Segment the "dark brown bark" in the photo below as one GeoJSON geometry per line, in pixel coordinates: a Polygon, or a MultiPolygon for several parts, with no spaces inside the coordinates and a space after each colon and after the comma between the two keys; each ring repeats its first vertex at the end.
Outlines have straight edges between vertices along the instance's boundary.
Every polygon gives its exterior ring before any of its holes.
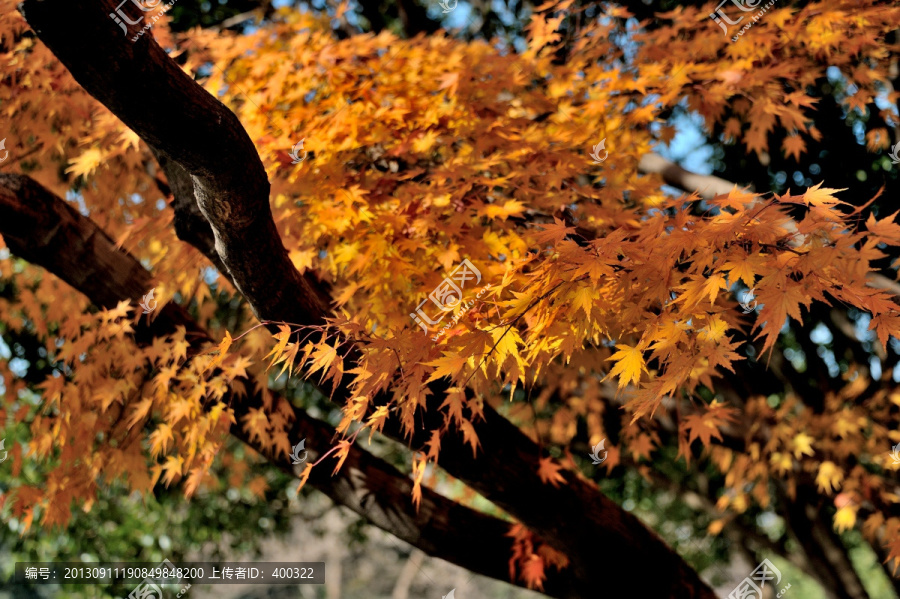
{"type": "Polygon", "coordinates": [[[440,23],[429,18],[427,14],[427,10],[415,0],[397,0],[398,8],[405,36],[412,37],[420,33],[424,33],[429,34],[438,31],[441,27],[440,23]]]}
{"type": "Polygon", "coordinates": [[[369,22],[371,33],[379,33],[385,28],[386,23],[382,14],[382,9],[381,2],[377,0],[360,0],[359,5],[363,15],[369,22]]]}
{"type": "Polygon", "coordinates": [[[797,495],[794,501],[783,501],[783,514],[788,522],[789,529],[802,545],[809,561],[819,574],[817,578],[822,582],[828,599],[868,599],[869,596],[861,582],[838,535],[834,532],[828,515],[822,507],[822,501],[814,489],[801,483],[797,489],[797,495]]]}
{"type": "MultiPolygon", "coordinates": [[[[386,462],[353,445],[341,471],[334,475],[327,463],[313,470],[308,483],[334,501],[369,519],[373,524],[433,556],[441,558],[483,575],[504,581],[508,580],[508,559],[512,549],[508,523],[458,504],[424,487],[419,511],[411,504],[411,480],[386,462]],[[470,531],[478,531],[478,543],[471,543],[470,531]]],[[[131,255],[116,248],[115,242],[92,221],[31,179],[20,175],[0,174],[0,233],[13,254],[50,271],[84,294],[97,306],[111,308],[121,301],[134,301],[154,286],[152,275],[131,255]]],[[[190,354],[196,354],[211,338],[181,306],[168,302],[152,322],[142,318],[134,335],[141,344],[151,343],[153,338],[173,334],[178,326],[184,326],[192,343],[190,354]]],[[[335,434],[333,427],[308,415],[304,410],[291,406],[295,420],[288,434],[290,439],[306,439],[308,448],[325,448],[332,444],[335,434]]],[[[228,394],[224,399],[233,409],[237,422],[251,409],[262,407],[264,399],[250,380],[241,380],[247,395],[228,394]]],[[[230,433],[265,457],[272,464],[288,474],[297,475],[301,466],[294,466],[289,458],[275,454],[250,438],[241,425],[233,425],[230,433]]],[[[572,596],[567,575],[550,570],[545,593],[554,597],[572,596]]],[[[315,450],[311,449],[309,460],[315,459],[315,450]]]]}
{"type": "Polygon", "coordinates": [[[254,145],[234,114],[194,82],[147,33],[131,43],[145,20],[130,28],[127,38],[109,15],[115,12],[115,4],[85,1],[70,5],[54,0],[30,0],[19,5],[28,22],[81,85],[157,151],[178,164],[190,174],[198,207],[213,229],[216,250],[234,282],[260,320],[311,321],[321,319],[328,309],[312,284],[296,271],[277,233],[269,204],[269,182],[254,145]]]}
{"type": "Polygon", "coordinates": [[[172,207],[175,213],[174,226],[177,237],[198,249],[213,263],[220,272],[227,275],[228,271],[215,250],[215,238],[211,227],[200,211],[198,205],[194,199],[193,186],[190,176],[179,164],[171,160],[161,153],[151,148],[156,159],[166,176],[169,188],[164,191],[173,195],[172,207]]]}
{"type": "MultiPolygon", "coordinates": [[[[217,254],[258,318],[265,320],[319,325],[326,313],[313,283],[296,272],[278,235],[268,203],[268,180],[252,144],[234,115],[187,76],[147,35],[130,44],[107,16],[114,6],[108,1],[25,0],[22,11],[28,23],[82,85],[148,143],[189,172],[199,208],[212,227],[217,254]],[[70,18],[58,19],[63,10],[70,18]]],[[[512,514],[552,546],[570,556],[575,598],[599,592],[659,597],[714,597],[711,590],[686,563],[638,520],[599,493],[595,486],[568,474],[559,489],[543,483],[537,475],[541,449],[491,408],[485,407],[486,420],[474,426],[484,449],[476,460],[460,436],[448,435],[443,441],[438,464],[512,514]],[[653,563],[655,577],[605,576],[604,571],[627,572],[644,563],[653,563]]],[[[433,385],[424,425],[410,442],[413,449],[422,449],[431,431],[443,422],[438,409],[446,389],[443,383],[433,385]]],[[[390,437],[404,439],[395,420],[385,427],[390,437]]],[[[346,396],[346,378],[337,396],[346,396]]]]}

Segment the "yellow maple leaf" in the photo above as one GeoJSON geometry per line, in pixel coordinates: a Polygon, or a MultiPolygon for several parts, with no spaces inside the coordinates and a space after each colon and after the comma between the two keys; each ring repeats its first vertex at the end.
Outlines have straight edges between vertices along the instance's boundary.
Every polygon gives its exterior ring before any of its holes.
{"type": "Polygon", "coordinates": [[[334,347],[324,344],[315,348],[312,354],[312,362],[308,371],[309,376],[319,370],[323,370],[323,377],[326,371],[326,370],[334,361],[337,357],[337,353],[336,349],[337,345],[337,340],[334,347]]]}
{"type": "Polygon", "coordinates": [[[268,437],[268,433],[269,421],[264,409],[260,408],[252,408],[241,418],[244,424],[244,428],[250,435],[251,441],[255,439],[261,442],[263,439],[268,437]]]}
{"type": "Polygon", "coordinates": [[[206,470],[202,467],[198,467],[190,470],[190,472],[184,483],[184,495],[187,499],[193,496],[206,474],[206,470]]]}
{"type": "Polygon", "coordinates": [[[283,358],[282,353],[289,341],[290,337],[290,327],[283,324],[279,326],[279,332],[274,335],[274,338],[279,341],[274,348],[266,355],[264,359],[268,359],[272,355],[272,361],[266,369],[268,371],[271,367],[280,362],[283,358]]]}
{"type": "Polygon", "coordinates": [[[150,434],[151,450],[151,454],[154,458],[158,457],[161,453],[166,453],[168,449],[168,443],[174,441],[172,429],[166,423],[162,423],[150,434]]]}
{"type": "Polygon", "coordinates": [[[549,18],[543,15],[533,15],[531,22],[526,28],[530,35],[529,51],[536,51],[548,44],[555,43],[561,38],[561,34],[557,31],[565,17],[565,14],[554,18],[549,18]]]}
{"type": "Polygon", "coordinates": [[[336,453],[332,457],[338,460],[333,472],[333,476],[337,474],[348,456],[351,445],[349,441],[345,440],[338,441],[338,447],[336,453]]]}
{"type": "Polygon", "coordinates": [[[426,470],[427,461],[425,455],[418,451],[413,457],[412,464],[412,476],[413,480],[412,501],[418,511],[422,497],[422,490],[421,486],[426,470]]]}
{"type": "Polygon", "coordinates": [[[641,372],[648,372],[641,351],[636,347],[620,344],[616,347],[622,348],[610,357],[605,360],[610,361],[616,361],[616,363],[608,374],[603,380],[616,376],[619,376],[618,388],[620,389],[630,383],[636,383],[640,380],[641,372]]]}
{"type": "Polygon", "coordinates": [[[90,148],[79,156],[71,161],[69,166],[65,172],[73,174],[76,176],[87,176],[96,169],[105,160],[105,154],[100,148],[90,148]]]}
{"type": "Polygon", "coordinates": [[[134,405],[133,410],[126,423],[126,425],[130,428],[145,419],[150,412],[153,404],[153,398],[145,398],[134,405]]]}
{"type": "Polygon", "coordinates": [[[303,471],[299,475],[300,481],[295,491],[298,495],[300,491],[307,482],[311,473],[313,467],[312,463],[307,462],[305,467],[303,471]]]}
{"type": "Polygon", "coordinates": [[[473,452],[473,457],[477,456],[477,448],[481,445],[473,425],[467,420],[463,419],[460,423],[460,428],[463,434],[464,442],[470,444],[473,452]]]}
{"type": "Polygon", "coordinates": [[[233,341],[229,332],[226,329],[224,337],[218,346],[218,353],[203,371],[209,371],[214,370],[216,366],[222,362],[226,356],[229,349],[233,341]]]}
{"type": "Polygon", "coordinates": [[[815,454],[811,444],[814,439],[805,433],[801,432],[792,439],[793,450],[795,458],[800,459],[801,455],[807,455],[811,456],[815,454]]]}
{"type": "Polygon", "coordinates": [[[842,532],[854,527],[857,516],[858,507],[848,504],[842,507],[835,513],[833,525],[835,530],[839,532],[842,532]]]}
{"type": "Polygon", "coordinates": [[[840,189],[828,188],[821,188],[822,182],[808,189],[804,195],[804,199],[808,205],[819,207],[824,207],[833,206],[839,204],[849,205],[848,203],[841,201],[834,197],[835,193],[848,190],[845,188],[840,189]]]}
{"type": "Polygon", "coordinates": [[[457,354],[450,354],[436,359],[434,361],[425,363],[426,366],[434,366],[435,370],[426,382],[430,382],[446,376],[452,379],[460,372],[465,365],[468,359],[464,356],[457,354]]]}
{"type": "Polygon", "coordinates": [[[703,341],[719,342],[723,338],[728,328],[727,322],[716,316],[711,318],[707,326],[699,331],[698,337],[703,341]]]}
{"type": "Polygon", "coordinates": [[[834,462],[828,461],[824,461],[819,467],[818,473],[816,477],[816,482],[821,492],[830,494],[835,490],[840,488],[844,477],[843,473],[834,462]]]}
{"type": "Polygon", "coordinates": [[[525,369],[525,362],[519,354],[518,347],[523,343],[516,328],[509,326],[507,327],[496,327],[491,330],[491,336],[494,341],[493,349],[496,352],[498,364],[503,364],[508,356],[512,356],[517,363],[520,369],[525,369]]]}
{"type": "Polygon", "coordinates": [[[439,135],[434,131],[427,131],[422,134],[422,136],[413,142],[413,149],[418,153],[425,153],[431,149],[437,143],[439,135]]]}
{"type": "Polygon", "coordinates": [[[714,303],[720,289],[727,289],[727,284],[726,277],[717,273],[710,276],[705,283],[703,287],[705,292],[708,293],[710,303],[714,303]]]}
{"type": "Polygon", "coordinates": [[[455,95],[457,91],[460,77],[460,72],[452,72],[441,75],[438,79],[441,83],[438,89],[447,89],[449,97],[455,95]]]}
{"type": "Polygon", "coordinates": [[[581,309],[588,318],[591,316],[591,310],[594,304],[596,297],[596,292],[592,287],[584,286],[580,286],[570,297],[572,301],[571,307],[575,310],[581,309]]]}
{"type": "Polygon", "coordinates": [[[495,218],[500,217],[500,219],[505,221],[507,217],[519,214],[525,211],[525,204],[516,200],[508,200],[501,205],[493,204],[486,205],[481,212],[488,218],[495,218]]]}
{"type": "Polygon", "coordinates": [[[775,452],[770,455],[769,461],[774,471],[782,475],[791,470],[794,462],[793,461],[788,453],[775,452]]]}
{"type": "Polygon", "coordinates": [[[575,234],[576,228],[566,226],[564,222],[554,216],[554,224],[545,223],[540,225],[538,232],[534,234],[535,243],[552,245],[560,242],[568,235],[575,234]]]}
{"type": "Polygon", "coordinates": [[[729,280],[733,282],[740,280],[748,287],[753,287],[755,282],[755,274],[753,270],[753,264],[750,259],[741,260],[737,259],[727,261],[721,268],[729,272],[729,280]]]}
{"type": "Polygon", "coordinates": [[[763,289],[758,292],[758,299],[765,305],[758,320],[766,323],[760,332],[758,336],[765,337],[763,352],[773,348],[786,319],[789,316],[802,323],[802,315],[800,309],[800,304],[805,305],[808,309],[812,301],[799,285],[789,284],[784,288],[773,288],[763,289]]]}
{"type": "Polygon", "coordinates": [[[168,487],[175,478],[181,475],[184,458],[180,456],[173,456],[168,457],[162,468],[165,473],[162,478],[162,480],[165,484],[168,487]]]}

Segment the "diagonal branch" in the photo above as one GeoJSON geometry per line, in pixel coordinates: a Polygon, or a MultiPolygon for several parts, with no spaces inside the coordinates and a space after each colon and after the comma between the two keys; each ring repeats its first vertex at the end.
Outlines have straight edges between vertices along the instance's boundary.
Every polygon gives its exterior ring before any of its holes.
{"type": "Polygon", "coordinates": [[[269,181],[252,141],[234,113],[193,81],[148,34],[130,43],[145,20],[130,28],[128,38],[108,15],[116,13],[114,3],[80,0],[74,4],[57,0],[27,0],[19,7],[29,24],[78,82],[159,153],[179,164],[190,175],[198,208],[212,227],[216,250],[235,283],[259,319],[298,322],[320,321],[329,310],[312,283],[299,274],[294,267],[276,229],[269,203],[269,181]]]}
{"type": "MultiPolygon", "coordinates": [[[[511,539],[505,536],[509,529],[509,523],[463,506],[423,486],[421,508],[417,511],[411,503],[412,481],[386,462],[353,445],[343,467],[334,477],[326,468],[314,468],[309,480],[311,485],[382,529],[430,554],[492,578],[507,581],[511,539]],[[468,544],[470,530],[479,530],[479,543],[468,544]]],[[[83,293],[98,306],[111,307],[122,301],[132,301],[154,286],[152,275],[131,255],[117,248],[114,241],[92,221],[28,177],[0,173],[0,235],[14,254],[50,271],[83,293]]],[[[139,343],[148,344],[156,337],[170,335],[180,326],[185,327],[192,342],[190,353],[195,355],[211,338],[182,307],[170,302],[164,306],[151,324],[142,319],[134,334],[139,343]]],[[[336,434],[333,427],[308,415],[303,409],[290,406],[295,418],[288,436],[293,439],[307,438],[309,447],[328,447],[336,434]]],[[[231,433],[285,473],[297,475],[289,457],[275,453],[250,437],[239,424],[232,424],[231,433]]],[[[247,395],[230,394],[224,400],[232,406],[237,423],[250,410],[264,406],[264,397],[250,380],[242,380],[247,395]]],[[[555,597],[573,596],[566,577],[551,569],[545,582],[546,594],[555,597]]]]}
{"type": "Polygon", "coordinates": [[[689,192],[695,191],[704,199],[711,199],[718,195],[726,195],[738,186],[731,182],[712,175],[703,175],[689,171],[655,153],[648,153],[641,158],[638,168],[641,173],[648,174],[659,174],[667,184],[689,192]]]}

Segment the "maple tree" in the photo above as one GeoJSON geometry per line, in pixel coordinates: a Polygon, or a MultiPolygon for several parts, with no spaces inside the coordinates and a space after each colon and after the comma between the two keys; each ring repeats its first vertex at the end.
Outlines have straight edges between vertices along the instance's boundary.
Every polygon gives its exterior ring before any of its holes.
{"type": "Polygon", "coordinates": [[[603,593],[713,598],[709,585],[647,525],[599,491],[596,479],[632,469],[656,486],[692,493],[707,504],[709,536],[735,534],[750,547],[782,555],[837,597],[868,597],[840,533],[855,529],[891,575],[900,558],[900,522],[892,446],[900,441],[897,363],[900,316],[896,270],[900,232],[887,200],[897,195],[895,175],[871,188],[830,170],[792,192],[769,168],[801,161],[825,143],[820,107],[845,115],[865,161],[883,166],[897,134],[898,7],[872,0],[780,4],[735,43],[709,18],[711,5],[679,7],[637,24],[626,5],[604,5],[604,12],[566,0],[533,8],[523,50],[440,33],[400,39],[387,31],[337,40],[331,22],[347,19],[346,3],[326,15],[280,10],[253,33],[168,29],[165,14],[134,43],[110,20],[113,2],[4,1],[0,25],[6,69],[0,88],[9,158],[0,175],[0,234],[7,249],[0,273],[13,291],[0,299],[0,323],[39,339],[53,372],[31,381],[2,361],[3,420],[27,425],[29,442],[9,449],[14,474],[28,461],[42,463],[41,484],[22,480],[7,503],[24,525],[65,526],[76,504],[89,511],[100,487],[114,480],[133,492],[180,484],[186,497],[217,483],[212,468],[230,434],[273,465],[422,550],[477,572],[564,598],[603,593]],[[487,291],[436,340],[413,323],[409,313],[464,258],[476,266],[487,291]],[[690,174],[652,152],[673,140],[679,114],[692,114],[730,157],[726,180],[690,174]],[[284,386],[305,379],[342,411],[338,422],[316,418],[284,386]],[[408,474],[365,448],[375,434],[409,448],[408,474]],[[773,510],[781,515],[799,552],[760,533],[752,516],[773,510]],[[471,493],[452,499],[435,491],[442,475],[461,480],[471,493]],[[605,438],[609,457],[596,469],[581,455],[605,438]],[[291,447],[303,437],[312,459],[298,468],[291,463],[291,447]],[[136,303],[153,288],[160,307],[145,315],[136,303]],[[752,288],[758,310],[742,311],[736,293],[752,288]],[[643,564],[652,564],[654,576],[608,576],[643,564]],[[608,156],[592,161],[589,151],[603,138],[608,156]],[[496,506],[492,513],[474,508],[476,493],[496,506]],[[303,139],[303,161],[288,153],[303,139]],[[460,538],[477,529],[475,546],[460,538]]]}

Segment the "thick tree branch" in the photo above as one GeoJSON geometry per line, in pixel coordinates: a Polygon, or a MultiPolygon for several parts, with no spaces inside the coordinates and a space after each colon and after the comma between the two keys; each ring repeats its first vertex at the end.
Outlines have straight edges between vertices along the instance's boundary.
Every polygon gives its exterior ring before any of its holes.
{"type": "Polygon", "coordinates": [[[736,184],[712,175],[703,175],[691,172],[655,153],[649,153],[642,157],[638,167],[639,171],[645,174],[659,174],[667,184],[689,192],[695,191],[704,199],[711,199],[717,195],[727,194],[735,188],[736,184]]]}
{"type": "Polygon", "coordinates": [[[297,273],[280,239],[269,207],[269,181],[251,139],[232,112],[192,80],[148,34],[131,43],[145,19],[130,27],[127,37],[109,15],[115,13],[115,3],[80,0],[74,4],[58,0],[27,0],[19,7],[29,24],[79,83],[160,154],[178,163],[190,175],[198,207],[213,229],[216,250],[235,283],[259,319],[298,322],[320,321],[329,310],[312,283],[297,273]]]}
{"type": "Polygon", "coordinates": [[[782,488],[779,497],[782,502],[782,508],[779,512],[786,518],[791,532],[803,546],[807,556],[819,574],[818,579],[828,581],[823,584],[827,599],[868,599],[868,595],[858,575],[840,538],[833,529],[830,519],[822,508],[824,502],[811,484],[799,484],[796,489],[796,499],[787,501],[787,493],[782,488]]]}
{"type": "Polygon", "coordinates": [[[213,263],[220,272],[227,276],[229,272],[215,250],[215,238],[211,226],[201,212],[194,198],[194,186],[190,175],[177,163],[170,159],[165,155],[151,147],[152,152],[167,178],[169,187],[168,191],[173,195],[174,226],[177,237],[198,249],[213,263]]]}
{"type": "Polygon", "coordinates": [[[376,34],[381,32],[387,26],[382,12],[382,8],[380,0],[359,0],[359,5],[361,10],[362,16],[366,18],[369,22],[371,32],[376,34]]]}
{"type": "MultiPolygon", "coordinates": [[[[779,481],[772,486],[773,499],[790,523],[785,536],[777,544],[770,541],[767,536],[742,522],[742,518],[733,518],[726,527],[726,533],[749,539],[753,545],[781,555],[820,583],[831,599],[862,599],[864,591],[847,549],[832,529],[829,512],[822,509],[823,497],[817,493],[810,477],[798,485],[802,492],[795,498],[790,498],[785,484],[779,481]],[[789,535],[802,550],[788,551],[785,541],[789,535]]],[[[698,487],[707,489],[706,496],[688,489],[680,482],[657,470],[655,461],[645,472],[657,487],[679,493],[691,508],[692,499],[710,513],[720,515],[715,503],[719,490],[704,483],[703,474],[692,477],[698,487]]],[[[740,453],[747,453],[746,440],[753,435],[761,435],[756,439],[764,446],[768,439],[765,426],[752,433],[746,429],[746,423],[738,422],[722,430],[723,438],[717,443],[740,453]]],[[[671,447],[677,444],[678,424],[668,419],[664,412],[656,416],[660,427],[655,430],[660,438],[659,446],[671,447]]],[[[606,413],[620,408],[629,389],[623,394],[613,383],[605,382],[600,385],[599,399],[607,403],[606,413]]],[[[571,444],[569,448],[577,454],[586,455],[590,447],[583,438],[571,444]]],[[[717,391],[736,393],[726,380],[717,386],[717,391]]],[[[566,402],[568,398],[561,395],[557,389],[554,402],[566,402]]],[[[753,374],[748,370],[741,375],[752,380],[753,374]]],[[[632,461],[623,451],[622,462],[632,461]]],[[[743,543],[742,548],[746,549],[749,544],[743,543]]],[[[809,404],[809,399],[804,397],[804,402],[809,404]]],[[[759,427],[760,423],[755,421],[754,426],[759,427]]],[[[613,439],[613,431],[607,430],[613,439]]]]}
{"type": "Polygon", "coordinates": [[[405,36],[411,38],[420,33],[424,33],[428,34],[433,33],[441,29],[441,23],[433,20],[428,17],[426,9],[415,0],[397,0],[397,4],[405,36]]]}
{"type": "MultiPolygon", "coordinates": [[[[483,575],[506,581],[508,576],[508,558],[512,550],[508,523],[458,504],[425,487],[419,511],[411,504],[412,481],[386,462],[353,445],[342,469],[333,477],[327,465],[313,470],[308,483],[338,503],[369,519],[375,525],[431,555],[441,558],[483,575]],[[479,543],[468,543],[472,529],[479,532],[479,543]]],[[[0,233],[13,254],[45,268],[76,288],[99,306],[109,308],[121,301],[133,301],[154,286],[152,275],[131,255],[116,248],[115,242],[89,219],[81,215],[68,204],[29,178],[19,175],[0,174],[0,233]]],[[[183,308],[173,302],[165,305],[151,324],[142,319],[136,329],[136,339],[145,344],[151,343],[153,338],[173,334],[178,326],[185,327],[192,342],[191,354],[196,354],[211,338],[183,308]]],[[[336,432],[331,426],[313,418],[301,409],[291,406],[295,419],[288,434],[291,439],[307,438],[309,448],[322,448],[330,446],[336,432]]],[[[249,410],[264,406],[264,398],[249,380],[242,380],[247,396],[230,395],[224,399],[233,409],[238,424],[249,410]]],[[[241,425],[231,426],[231,433],[286,473],[296,475],[297,471],[288,457],[273,452],[250,438],[241,425]]],[[[566,576],[550,569],[545,585],[547,594],[556,597],[572,596],[566,576]]]]}

